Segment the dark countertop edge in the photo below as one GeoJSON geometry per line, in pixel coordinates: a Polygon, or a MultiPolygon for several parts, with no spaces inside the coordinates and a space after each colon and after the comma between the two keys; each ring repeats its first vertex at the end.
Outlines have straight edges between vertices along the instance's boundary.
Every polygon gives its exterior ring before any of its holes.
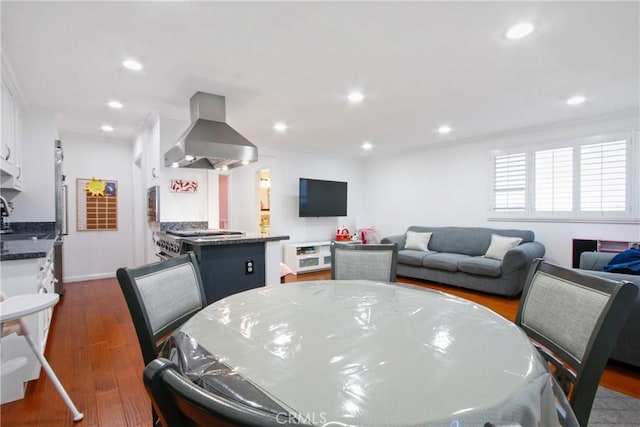
{"type": "Polygon", "coordinates": [[[265,242],[285,240],[289,240],[291,237],[282,235],[280,236],[249,236],[216,240],[200,241],[196,238],[182,238],[181,240],[184,242],[194,246],[202,246],[225,245],[244,244],[265,242]]]}
{"type": "Polygon", "coordinates": [[[43,258],[47,256],[47,252],[55,245],[57,239],[46,238],[48,239],[38,239],[37,241],[27,240],[16,240],[4,241],[2,247],[7,251],[0,254],[0,261],[9,261],[31,259],[43,258]]]}
{"type": "Polygon", "coordinates": [[[42,258],[47,255],[47,251],[42,252],[35,252],[13,253],[9,253],[0,255],[0,261],[7,261],[18,260],[31,259],[42,258]]]}

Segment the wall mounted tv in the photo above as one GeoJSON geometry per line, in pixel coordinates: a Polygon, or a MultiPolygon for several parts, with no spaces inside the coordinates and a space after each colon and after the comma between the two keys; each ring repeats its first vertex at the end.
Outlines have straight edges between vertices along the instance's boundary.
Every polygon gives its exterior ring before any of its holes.
{"type": "Polygon", "coordinates": [[[347,182],[330,181],[300,178],[299,183],[299,217],[322,217],[343,216],[347,216],[347,182]]]}

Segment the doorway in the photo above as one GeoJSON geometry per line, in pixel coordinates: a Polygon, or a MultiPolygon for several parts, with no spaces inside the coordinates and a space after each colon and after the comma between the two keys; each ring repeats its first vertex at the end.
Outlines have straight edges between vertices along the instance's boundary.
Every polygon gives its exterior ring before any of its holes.
{"type": "Polygon", "coordinates": [[[258,172],[259,202],[259,226],[261,234],[269,234],[270,228],[270,209],[271,205],[270,200],[271,182],[270,173],[270,169],[263,169],[258,172]]]}

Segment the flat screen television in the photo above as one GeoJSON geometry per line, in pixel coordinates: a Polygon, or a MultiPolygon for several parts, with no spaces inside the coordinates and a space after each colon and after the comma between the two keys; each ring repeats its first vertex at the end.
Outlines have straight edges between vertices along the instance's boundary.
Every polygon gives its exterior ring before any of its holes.
{"type": "Polygon", "coordinates": [[[300,178],[299,183],[299,217],[322,217],[343,216],[347,216],[347,182],[319,180],[304,178],[300,178]]]}

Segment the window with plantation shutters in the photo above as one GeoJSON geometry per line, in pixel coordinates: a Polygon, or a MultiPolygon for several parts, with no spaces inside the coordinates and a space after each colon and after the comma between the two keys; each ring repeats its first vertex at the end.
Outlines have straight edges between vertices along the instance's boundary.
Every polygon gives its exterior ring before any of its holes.
{"type": "Polygon", "coordinates": [[[584,212],[622,212],[627,210],[627,142],[623,140],[583,145],[580,148],[580,210],[584,212]]]}
{"type": "Polygon", "coordinates": [[[640,219],[640,197],[633,197],[640,183],[634,182],[633,176],[638,176],[640,164],[636,161],[640,155],[636,142],[632,142],[629,133],[619,133],[584,138],[576,140],[542,145],[511,151],[497,151],[493,153],[492,213],[497,219],[504,218],[549,221],[562,219],[570,221],[631,221],[635,223],[640,219]]]}
{"type": "Polygon", "coordinates": [[[494,164],[494,186],[493,190],[494,200],[494,210],[498,212],[505,212],[524,211],[526,207],[526,153],[515,153],[517,154],[500,155],[495,157],[494,164]]]}
{"type": "Polygon", "coordinates": [[[552,213],[557,212],[571,212],[573,208],[573,147],[566,147],[535,152],[535,211],[552,213]]]}

